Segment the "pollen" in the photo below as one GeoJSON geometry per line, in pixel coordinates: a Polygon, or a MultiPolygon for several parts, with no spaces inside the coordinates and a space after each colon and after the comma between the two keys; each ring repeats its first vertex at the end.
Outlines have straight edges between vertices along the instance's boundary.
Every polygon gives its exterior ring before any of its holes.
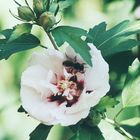
{"type": "Polygon", "coordinates": [[[59,81],[57,85],[57,87],[60,91],[61,88],[61,90],[65,90],[69,88],[72,89],[72,88],[76,88],[76,83],[72,81],[64,80],[60,81],[59,81]]]}

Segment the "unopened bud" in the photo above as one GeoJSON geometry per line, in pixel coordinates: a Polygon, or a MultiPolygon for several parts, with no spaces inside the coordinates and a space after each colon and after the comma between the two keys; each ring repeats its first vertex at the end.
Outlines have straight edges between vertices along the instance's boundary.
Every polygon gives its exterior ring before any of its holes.
{"type": "Polygon", "coordinates": [[[48,30],[54,26],[56,22],[55,16],[51,13],[49,12],[44,12],[40,17],[39,22],[42,27],[47,30],[48,30]]]}
{"type": "Polygon", "coordinates": [[[36,13],[36,14],[40,14],[38,15],[42,14],[43,10],[44,9],[42,0],[34,0],[33,6],[34,10],[36,13]]]}
{"type": "Polygon", "coordinates": [[[33,21],[35,18],[34,14],[29,7],[25,6],[22,6],[18,7],[18,14],[21,19],[28,21],[33,21]]]}

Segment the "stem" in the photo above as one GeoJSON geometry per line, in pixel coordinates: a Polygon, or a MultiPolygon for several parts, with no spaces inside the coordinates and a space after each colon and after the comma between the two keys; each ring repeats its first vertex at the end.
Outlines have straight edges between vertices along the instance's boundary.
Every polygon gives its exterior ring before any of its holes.
{"type": "Polygon", "coordinates": [[[46,32],[54,48],[54,49],[58,50],[58,49],[50,33],[48,32],[46,32]]]}
{"type": "Polygon", "coordinates": [[[23,6],[16,1],[16,0],[13,1],[19,6],[23,6]]]}
{"type": "Polygon", "coordinates": [[[47,47],[41,44],[39,46],[43,48],[48,49],[47,47]]]}
{"type": "Polygon", "coordinates": [[[34,16],[34,12],[28,3],[27,0],[25,0],[26,5],[27,5],[33,14],[34,16]]]}
{"type": "Polygon", "coordinates": [[[120,126],[117,122],[108,118],[103,119],[106,121],[110,124],[116,127],[116,128],[118,128],[116,129],[120,133],[129,139],[131,140],[135,140],[135,138],[132,136],[120,126]],[[117,129],[118,129],[118,130],[117,129]]]}

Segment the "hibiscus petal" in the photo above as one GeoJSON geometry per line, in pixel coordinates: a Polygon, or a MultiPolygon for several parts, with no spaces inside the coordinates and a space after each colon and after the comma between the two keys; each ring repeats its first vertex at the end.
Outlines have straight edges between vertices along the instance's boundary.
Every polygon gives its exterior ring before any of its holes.
{"type": "Polygon", "coordinates": [[[49,49],[43,53],[33,53],[32,58],[30,60],[29,65],[34,65],[38,64],[43,66],[43,68],[44,66],[46,70],[51,70],[55,73],[58,73],[62,75],[63,71],[63,68],[62,63],[64,59],[65,55],[62,53],[53,49],[49,49]]]}
{"type": "Polygon", "coordinates": [[[28,86],[33,88],[39,92],[43,89],[41,88],[39,83],[43,80],[45,81],[45,80],[47,81],[48,74],[47,70],[40,65],[35,65],[33,66],[28,67],[24,72],[23,72],[21,80],[21,86],[24,85],[28,86]]]}
{"type": "Polygon", "coordinates": [[[23,106],[28,113],[29,115],[38,120],[44,123],[50,124],[48,123],[53,122],[54,122],[55,118],[52,116],[50,112],[57,107],[57,104],[54,102],[50,104],[50,103],[43,101],[42,101],[41,97],[36,91],[31,88],[26,86],[22,86],[21,91],[21,100],[23,104],[23,106]],[[29,96],[26,96],[27,95],[29,96]]]}

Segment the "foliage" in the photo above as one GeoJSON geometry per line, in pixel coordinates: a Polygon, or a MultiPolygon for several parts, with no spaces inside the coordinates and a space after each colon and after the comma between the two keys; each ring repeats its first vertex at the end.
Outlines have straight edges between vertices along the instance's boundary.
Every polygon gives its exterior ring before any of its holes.
{"type": "Polygon", "coordinates": [[[52,126],[47,126],[43,124],[39,124],[35,129],[30,135],[30,140],[46,140],[47,137],[50,131],[51,127],[52,126]]]}
{"type": "Polygon", "coordinates": [[[93,127],[88,126],[85,124],[81,124],[83,125],[80,125],[74,133],[74,135],[68,140],[104,140],[104,138],[101,131],[100,130],[97,126],[93,127]]]}
{"type": "Polygon", "coordinates": [[[94,44],[97,48],[101,50],[103,56],[106,57],[107,57],[113,54],[125,51],[127,51],[140,44],[140,41],[138,41],[134,38],[131,36],[133,35],[140,32],[139,25],[140,27],[140,22],[131,22],[127,20],[118,24],[112,28],[108,30],[106,30],[106,23],[104,22],[96,26],[89,30],[86,41],[94,44]]]}
{"type": "Polygon", "coordinates": [[[125,84],[123,89],[122,96],[123,105],[124,107],[128,107],[140,105],[140,91],[139,93],[140,89],[140,85],[139,87],[140,79],[140,63],[137,59],[133,62],[132,66],[129,67],[128,73],[125,84]]]}
{"type": "Polygon", "coordinates": [[[115,105],[116,105],[120,102],[118,101],[114,98],[108,97],[110,96],[106,96],[102,98],[98,104],[99,105],[94,106],[96,107],[94,108],[100,112],[103,112],[104,111],[108,108],[115,107],[115,105]]]}
{"type": "Polygon", "coordinates": [[[63,45],[65,42],[69,43],[70,46],[73,47],[74,50],[81,55],[82,58],[91,66],[92,66],[91,62],[90,58],[91,60],[91,57],[89,53],[89,48],[86,42],[81,39],[82,36],[86,36],[86,31],[82,29],[68,26],[60,26],[58,27],[53,30],[52,29],[52,34],[54,37],[56,42],[59,47],[63,45]],[[60,37],[61,35],[61,39],[60,37]]]}
{"type": "MultiPolygon", "coordinates": [[[[12,41],[9,42],[8,40],[9,36],[5,36],[5,39],[1,39],[0,42],[0,59],[8,59],[10,55],[11,55],[18,52],[30,49],[37,47],[40,43],[40,42],[34,35],[30,34],[24,34],[22,35],[16,39],[12,41]]],[[[9,31],[8,29],[7,31],[3,31],[5,32],[9,31]]],[[[9,32],[8,33],[9,35],[9,32]]]]}

